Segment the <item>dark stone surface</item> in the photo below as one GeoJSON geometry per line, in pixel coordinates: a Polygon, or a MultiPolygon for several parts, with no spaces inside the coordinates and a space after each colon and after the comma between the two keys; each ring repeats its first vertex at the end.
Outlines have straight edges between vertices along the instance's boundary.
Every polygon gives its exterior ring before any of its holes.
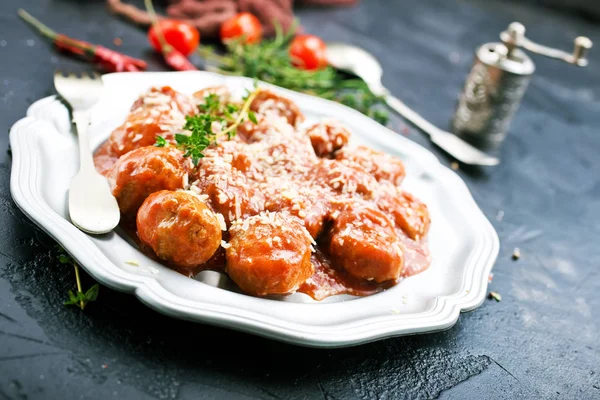
{"type": "MultiPolygon", "coordinates": [[[[123,52],[153,60],[150,69],[159,71],[163,66],[147,52],[145,33],[106,14],[102,1],[3,0],[0,4],[0,206],[0,399],[101,398],[283,398],[287,399],[418,398],[471,399],[492,398],[600,398],[600,295],[600,254],[597,243],[600,236],[600,50],[591,52],[591,66],[584,70],[535,56],[538,70],[501,152],[503,163],[495,169],[458,171],[501,237],[501,248],[491,289],[503,294],[502,303],[487,300],[477,311],[461,315],[457,325],[446,332],[387,340],[350,349],[320,350],[300,348],[218,328],[171,319],[155,313],[130,296],[102,287],[98,300],[83,312],[61,305],[74,283],[73,271],[57,263],[52,241],[16,209],[9,195],[10,157],[7,153],[7,131],[34,100],[53,93],[51,78],[54,68],[86,67],[57,54],[15,16],[16,7],[24,7],[57,29],[89,41],[110,45],[114,37],[123,38],[123,52]],[[514,247],[521,248],[521,260],[510,260],[514,247]]],[[[406,1],[364,0],[358,9],[304,10],[298,12],[307,30],[329,39],[346,40],[368,48],[384,63],[385,82],[393,92],[437,125],[446,127],[476,44],[497,40],[497,35],[513,19],[526,24],[533,39],[568,49],[575,35],[586,34],[600,45],[600,28],[579,15],[496,1],[406,1]]],[[[431,149],[428,141],[411,128],[407,136],[431,149]]],[[[399,131],[406,130],[401,119],[394,118],[391,125],[399,131]]],[[[93,283],[84,275],[84,287],[93,283]]]]}

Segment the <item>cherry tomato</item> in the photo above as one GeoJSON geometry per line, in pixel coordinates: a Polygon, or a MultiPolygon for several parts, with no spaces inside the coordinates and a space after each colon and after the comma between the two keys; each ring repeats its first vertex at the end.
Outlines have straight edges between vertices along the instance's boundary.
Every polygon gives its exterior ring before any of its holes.
{"type": "Polygon", "coordinates": [[[238,14],[224,22],[221,26],[220,35],[222,41],[225,42],[232,39],[243,38],[245,43],[251,44],[260,42],[262,35],[262,26],[257,17],[248,12],[238,13],[238,14]]]}
{"type": "MultiPolygon", "coordinates": [[[[159,27],[162,32],[167,43],[173,47],[176,50],[186,56],[193,52],[198,46],[200,39],[200,35],[197,29],[191,25],[177,20],[162,20],[158,22],[159,27]]],[[[159,40],[159,36],[156,25],[153,25],[148,32],[148,38],[152,46],[158,51],[162,53],[161,44],[159,40]]]]}
{"type": "Polygon", "coordinates": [[[311,70],[320,69],[327,66],[326,51],[326,46],[322,39],[313,35],[298,35],[292,42],[290,46],[290,56],[294,65],[302,69],[311,70]]]}

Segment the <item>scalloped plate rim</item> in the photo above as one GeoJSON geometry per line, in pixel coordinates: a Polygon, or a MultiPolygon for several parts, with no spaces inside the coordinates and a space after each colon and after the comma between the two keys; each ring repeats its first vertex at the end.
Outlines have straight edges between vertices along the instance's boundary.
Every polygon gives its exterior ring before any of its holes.
{"type": "MultiPolygon", "coordinates": [[[[233,307],[197,302],[175,296],[160,285],[156,278],[138,276],[119,269],[103,255],[87,235],[80,231],[51,209],[37,190],[36,176],[40,167],[40,161],[34,157],[35,151],[25,151],[30,145],[36,150],[34,142],[25,146],[23,142],[33,139],[39,133],[31,129],[31,124],[46,123],[34,116],[56,101],[55,95],[38,100],[28,108],[27,116],[13,124],[10,133],[10,141],[12,152],[11,193],[16,204],[30,219],[65,247],[96,280],[117,290],[132,293],[143,303],[160,312],[174,317],[226,327],[294,344],[315,347],[346,347],[395,336],[432,332],[448,329],[455,324],[461,311],[469,311],[478,307],[484,301],[487,291],[488,276],[498,255],[499,239],[494,229],[476,204],[466,185],[458,175],[440,163],[430,151],[369,119],[356,111],[336,103],[283,89],[276,89],[293,97],[306,98],[343,113],[359,114],[364,123],[376,127],[389,138],[396,140],[418,152],[421,164],[429,168],[431,173],[442,174],[456,185],[471,208],[480,230],[479,243],[473,248],[482,247],[476,259],[469,263],[471,270],[467,272],[459,291],[452,295],[437,297],[433,308],[421,313],[397,315],[390,314],[337,325],[321,326],[297,323],[271,321],[268,316],[240,312],[233,307]],[[99,252],[100,259],[88,255],[99,252]],[[470,281],[470,286],[465,289],[466,281],[470,281]],[[105,263],[112,264],[114,268],[107,267],[105,263]]],[[[230,81],[251,82],[250,78],[226,77],[208,72],[186,72],[185,74],[204,74],[208,79],[218,77],[222,80],[230,81]]],[[[143,74],[150,79],[154,75],[183,74],[179,72],[152,72],[143,74]]],[[[112,79],[120,74],[107,74],[104,78],[112,79]]]]}

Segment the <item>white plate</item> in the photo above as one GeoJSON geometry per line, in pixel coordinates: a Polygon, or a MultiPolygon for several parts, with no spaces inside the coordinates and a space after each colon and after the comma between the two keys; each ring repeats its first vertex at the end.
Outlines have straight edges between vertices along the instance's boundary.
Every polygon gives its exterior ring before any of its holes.
{"type": "MultiPolygon", "coordinates": [[[[344,347],[393,336],[444,330],[452,326],[461,312],[477,308],[485,298],[489,273],[497,256],[499,245],[497,234],[475,203],[463,181],[453,172],[439,163],[432,153],[353,110],[333,102],[277,88],[284,95],[295,101],[310,120],[332,117],[341,121],[352,131],[354,140],[397,156],[406,161],[407,177],[403,185],[429,205],[432,221],[429,239],[433,262],[429,269],[381,293],[368,297],[334,296],[318,303],[301,293],[277,299],[254,298],[231,290],[226,279],[214,272],[202,273],[198,280],[187,278],[145,257],[123,237],[116,233],[93,237],[81,232],[70,223],[67,216],[67,197],[68,185],[78,166],[76,138],[72,131],[67,108],[52,96],[39,100],[28,109],[27,117],[15,123],[10,133],[13,160],[11,182],[12,197],[24,213],[55,239],[98,281],[115,289],[133,293],[143,302],[158,311],[175,317],[227,327],[301,345],[320,347],[344,347]],[[127,264],[130,260],[139,261],[138,267],[127,264]]],[[[114,73],[104,76],[106,91],[93,113],[90,135],[94,148],[105,140],[112,130],[123,122],[131,105],[138,95],[154,85],[168,85],[187,94],[210,85],[224,84],[235,90],[253,85],[251,79],[225,76],[205,72],[114,73]]]]}

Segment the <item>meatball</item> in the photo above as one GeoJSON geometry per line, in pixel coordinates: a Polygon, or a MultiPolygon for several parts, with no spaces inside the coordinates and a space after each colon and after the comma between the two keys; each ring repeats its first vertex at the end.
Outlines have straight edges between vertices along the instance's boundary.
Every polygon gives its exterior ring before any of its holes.
{"type": "Polygon", "coordinates": [[[414,240],[419,240],[425,236],[429,229],[431,218],[427,206],[422,202],[411,194],[393,187],[385,187],[378,196],[377,204],[380,210],[391,214],[397,227],[401,229],[407,236],[414,240]]]}
{"type": "Polygon", "coordinates": [[[348,143],[350,136],[350,132],[343,126],[335,121],[327,121],[313,125],[306,132],[309,136],[315,153],[320,157],[329,157],[336,151],[340,149],[348,143]]]}
{"type": "Polygon", "coordinates": [[[195,113],[196,108],[191,98],[184,94],[176,91],[169,86],[164,86],[162,87],[152,87],[145,93],[138,98],[131,107],[131,111],[134,112],[141,108],[151,109],[154,108],[166,108],[166,107],[174,109],[185,115],[190,115],[195,113]]]}
{"type": "Polygon", "coordinates": [[[195,108],[190,99],[182,94],[175,91],[169,87],[162,88],[154,88],[142,96],[135,102],[125,123],[114,130],[109,139],[111,150],[115,155],[120,156],[140,147],[153,145],[156,141],[156,136],[161,136],[173,143],[174,134],[180,131],[186,122],[185,116],[193,113],[195,108]]]}
{"type": "Polygon", "coordinates": [[[404,251],[400,240],[395,231],[394,225],[385,214],[374,208],[357,206],[346,209],[339,214],[333,224],[329,248],[331,255],[338,261],[342,268],[352,276],[360,279],[373,280],[379,283],[385,281],[397,279],[401,274],[404,263],[404,251]]]}
{"type": "Polygon", "coordinates": [[[359,146],[351,149],[345,148],[336,154],[336,159],[347,165],[359,165],[374,177],[378,182],[387,181],[397,186],[401,184],[405,176],[405,168],[402,161],[388,154],[374,150],[366,146],[359,146]]]}
{"type": "Polygon", "coordinates": [[[202,193],[208,196],[210,204],[215,211],[222,214],[227,225],[237,219],[242,219],[257,214],[264,209],[264,196],[249,180],[238,168],[251,168],[251,159],[241,160],[234,158],[235,150],[230,153],[220,154],[225,149],[221,147],[216,149],[205,150],[205,156],[198,165],[198,178],[194,185],[198,187],[202,193]]]}
{"type": "Polygon", "coordinates": [[[236,220],[241,219],[255,214],[264,209],[264,197],[261,192],[255,188],[248,185],[245,178],[237,171],[228,176],[219,176],[202,180],[198,186],[204,194],[208,195],[211,204],[216,211],[222,214],[227,225],[236,220]]]}
{"type": "Polygon", "coordinates": [[[304,116],[296,104],[292,101],[284,97],[278,95],[273,92],[266,90],[262,90],[253,101],[250,107],[251,110],[257,113],[267,115],[276,115],[285,118],[290,125],[295,126],[304,120],[304,116]]]}
{"type": "Polygon", "coordinates": [[[107,175],[112,191],[118,202],[121,211],[125,216],[134,217],[137,210],[147,196],[160,190],[175,190],[185,187],[188,171],[187,164],[181,151],[171,147],[160,148],[152,146],[147,146],[132,151],[120,157],[113,167],[108,171],[107,175]]]}
{"type": "Polygon", "coordinates": [[[270,119],[269,121],[264,115],[258,114],[256,116],[257,124],[250,120],[247,120],[241,123],[236,130],[237,136],[243,141],[247,143],[252,143],[257,142],[263,140],[269,131],[269,130],[273,129],[270,119]]]}
{"type": "Polygon", "coordinates": [[[283,211],[287,212],[303,221],[305,227],[309,233],[313,238],[317,238],[323,230],[325,222],[327,222],[330,211],[329,202],[322,193],[314,189],[298,187],[290,189],[281,189],[269,194],[268,198],[265,203],[265,209],[269,211],[283,211]]]}
{"type": "Polygon", "coordinates": [[[154,111],[142,109],[142,110],[131,114],[125,123],[114,130],[108,140],[113,154],[120,156],[141,147],[154,145],[157,136],[162,136],[170,142],[173,142],[175,127],[174,125],[166,125],[166,121],[180,120],[178,124],[176,124],[179,129],[186,123],[183,114],[170,110],[152,112],[154,111]]]}
{"type": "Polygon", "coordinates": [[[311,254],[311,238],[300,220],[285,213],[272,213],[264,212],[258,215],[236,222],[230,229],[231,238],[226,252],[227,264],[227,273],[236,284],[246,293],[259,296],[287,294],[293,292],[307,279],[313,274],[314,270],[310,260],[311,254]]]}
{"type": "Polygon", "coordinates": [[[113,153],[110,145],[107,141],[98,148],[94,154],[94,163],[96,171],[105,177],[107,174],[114,165],[119,158],[118,156],[113,153]]]}
{"type": "Polygon", "coordinates": [[[209,260],[220,247],[222,237],[220,224],[217,217],[203,201],[196,195],[190,192],[164,190],[151,194],[144,202],[137,213],[137,225],[138,235],[142,243],[150,247],[158,257],[173,266],[186,269],[190,269],[198,266],[209,260]]]}
{"type": "Polygon", "coordinates": [[[211,95],[216,96],[220,103],[225,103],[229,102],[231,95],[230,91],[227,87],[223,85],[207,87],[196,92],[191,96],[198,107],[206,104],[206,98],[211,95]]]}
{"type": "Polygon", "coordinates": [[[311,173],[313,177],[313,183],[321,186],[325,186],[338,193],[344,195],[349,195],[358,194],[367,199],[371,199],[378,185],[376,180],[359,166],[355,165],[345,165],[338,161],[324,159],[315,165],[311,173]]]}

